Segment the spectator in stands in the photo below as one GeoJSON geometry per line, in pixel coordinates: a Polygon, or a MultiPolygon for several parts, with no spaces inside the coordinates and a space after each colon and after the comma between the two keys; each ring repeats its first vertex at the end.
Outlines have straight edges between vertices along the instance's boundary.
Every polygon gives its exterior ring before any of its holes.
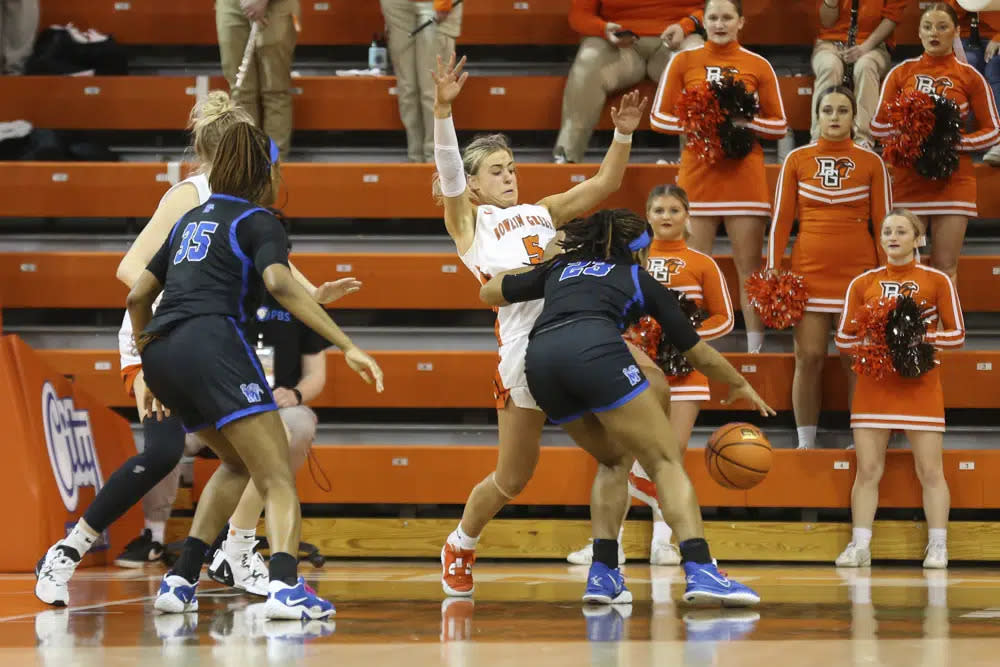
{"type": "Polygon", "coordinates": [[[418,1],[414,0],[381,0],[382,11],[388,28],[389,54],[397,81],[397,97],[400,116],[407,135],[407,157],[410,162],[434,162],[434,115],[435,83],[432,75],[438,58],[447,63],[455,49],[455,42],[461,31],[462,5],[455,6],[453,0],[418,1]],[[434,22],[411,37],[411,33],[430,20],[434,22]]]}
{"type": "Polygon", "coordinates": [[[970,154],[988,149],[1000,141],[1000,121],[992,91],[983,76],[971,66],[957,60],[953,48],[959,30],[956,12],[945,2],[933,2],[921,14],[919,33],[924,49],[921,57],[905,61],[891,70],[884,83],[876,116],[872,123],[873,136],[882,139],[907,130],[907,119],[893,120],[888,109],[901,93],[914,91],[943,96],[958,105],[965,119],[971,111],[975,118],[975,130],[962,133],[958,147],[958,167],[949,175],[939,178],[931,178],[920,173],[916,167],[898,166],[893,171],[893,203],[922,217],[925,225],[931,229],[933,240],[930,256],[931,265],[957,280],[958,262],[969,217],[977,217],[977,181],[970,154]]]}
{"type": "Polygon", "coordinates": [[[293,127],[291,81],[291,70],[298,29],[299,0],[216,0],[216,21],[222,68],[231,89],[235,88],[237,74],[250,34],[252,23],[259,22],[258,35],[245,77],[239,90],[233,90],[233,97],[251,116],[255,125],[271,137],[279,147],[281,160],[287,159],[293,127]]]}
{"type": "MultiPolygon", "coordinates": [[[[901,22],[908,0],[859,0],[856,25],[852,23],[852,0],[820,0],[819,13],[821,28],[812,56],[812,67],[815,75],[812,108],[816,110],[821,92],[843,83],[845,67],[851,67],[857,104],[854,141],[864,148],[872,148],[870,124],[876,110],[881,82],[890,68],[891,60],[888,48],[893,45],[892,34],[896,25],[901,22]]],[[[811,141],[815,143],[821,134],[818,117],[814,115],[811,130],[811,141]]]]}
{"type": "MultiPolygon", "coordinates": [[[[746,297],[745,280],[760,267],[765,227],[771,212],[771,187],[767,184],[763,150],[758,141],[753,141],[748,155],[739,158],[721,157],[713,163],[694,151],[688,143],[682,153],[677,183],[689,194],[691,214],[689,247],[705,254],[711,254],[718,225],[723,219],[733,246],[733,256],[739,282],[742,310],[747,329],[747,346],[750,353],[760,352],[764,342],[764,326],[746,297]]],[[[740,0],[708,0],[705,6],[704,19],[709,41],[703,48],[685,51],[673,58],[660,82],[651,115],[651,126],[655,131],[681,135],[684,131],[676,107],[685,89],[711,81],[722,81],[724,73],[740,81],[759,97],[759,110],[755,119],[739,122],[759,138],[778,139],[786,135],[787,123],[775,73],[766,59],[743,48],[737,40],[745,21],[740,0]]]]}
{"type": "Polygon", "coordinates": [[[16,75],[24,73],[25,64],[31,54],[39,24],[39,0],[0,0],[0,73],[7,75],[16,75]]]}
{"type": "MultiPolygon", "coordinates": [[[[968,63],[984,75],[992,90],[994,99],[1000,98],[1000,58],[995,58],[1000,51],[1000,11],[984,12],[969,12],[963,9],[956,0],[949,0],[949,4],[955,9],[959,17],[963,45],[968,63]]],[[[996,145],[985,154],[983,161],[995,167],[1000,167],[1000,145],[996,145]]]]}
{"type": "MultiPolygon", "coordinates": [[[[855,122],[855,100],[847,88],[836,86],[820,92],[814,113],[821,130],[819,141],[793,151],[784,162],[775,195],[775,211],[770,233],[767,264],[769,269],[780,269],[794,221],[799,220],[799,233],[792,250],[790,269],[804,278],[809,298],[802,319],[794,328],[795,370],[792,385],[792,401],[797,427],[799,449],[814,448],[822,400],[822,380],[830,334],[843,307],[845,290],[855,276],[878,266],[877,244],[869,231],[869,221],[877,225],[891,208],[890,178],[879,154],[851,143],[855,122]]],[[[851,360],[844,354],[841,359],[847,373],[849,397],[853,392],[855,376],[850,370],[851,360]]]]}
{"type": "Polygon", "coordinates": [[[569,15],[570,26],[583,37],[564,89],[561,126],[553,154],[555,163],[574,163],[582,161],[591,136],[604,108],[609,94],[633,86],[646,78],[658,81],[671,58],[677,52],[702,45],[702,2],[689,0],[574,0],[569,15]]]}
{"type": "MultiPolygon", "coordinates": [[[[860,373],[851,407],[851,422],[857,454],[857,470],[851,500],[853,530],[851,541],[836,560],[837,567],[865,567],[871,564],[870,542],[889,437],[892,429],[903,429],[912,447],[914,463],[923,492],[923,505],[928,527],[928,541],[923,568],[946,569],[948,561],[946,535],[951,495],[943,471],[942,451],[945,416],[940,369],[932,365],[931,369],[916,377],[904,377],[894,369],[879,379],[860,373]]],[[[956,349],[964,343],[965,329],[961,306],[954,285],[945,274],[918,262],[918,248],[926,242],[924,224],[907,209],[893,209],[879,227],[880,244],[887,257],[886,266],[860,274],[849,285],[836,339],[838,348],[849,351],[862,344],[857,319],[867,305],[883,298],[910,295],[918,301],[927,325],[926,341],[938,348],[956,349]]]]}

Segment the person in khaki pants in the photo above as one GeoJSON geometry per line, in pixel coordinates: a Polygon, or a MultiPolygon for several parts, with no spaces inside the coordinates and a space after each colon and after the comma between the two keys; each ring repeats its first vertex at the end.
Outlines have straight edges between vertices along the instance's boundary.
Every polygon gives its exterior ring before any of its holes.
{"type": "Polygon", "coordinates": [[[816,142],[819,137],[818,116],[815,112],[819,95],[829,87],[841,85],[845,67],[853,67],[854,89],[857,105],[855,117],[855,142],[865,148],[872,148],[870,125],[877,108],[882,80],[888,72],[891,62],[888,47],[892,47],[892,34],[895,27],[901,21],[909,0],[859,0],[859,6],[856,39],[854,47],[847,46],[851,15],[852,0],[819,0],[819,13],[821,28],[812,56],[811,62],[815,77],[813,89],[811,141],[816,142]]]}
{"type": "Polygon", "coordinates": [[[555,163],[578,162],[582,160],[590,139],[603,111],[609,94],[636,84],[646,77],[658,82],[673,55],[680,51],[701,46],[705,41],[697,32],[703,19],[704,0],[605,0],[573,0],[569,15],[570,26],[583,37],[569,73],[564,91],[561,126],[553,154],[555,163]]]}
{"type": "Polygon", "coordinates": [[[380,0],[383,15],[387,24],[389,53],[397,81],[397,94],[400,116],[406,132],[408,160],[412,162],[434,162],[433,113],[435,86],[432,75],[438,57],[447,62],[455,50],[455,41],[461,31],[462,6],[453,6],[453,0],[416,1],[412,0],[380,0]],[[411,37],[410,33],[431,18],[436,22],[411,37]]]}
{"type": "Polygon", "coordinates": [[[23,74],[24,66],[32,51],[39,21],[39,0],[0,0],[0,74],[23,74]]]}
{"type": "Polygon", "coordinates": [[[293,126],[291,82],[291,70],[297,36],[298,0],[216,0],[216,22],[223,73],[232,90],[235,84],[237,74],[249,36],[252,22],[260,22],[258,39],[241,88],[233,94],[235,101],[250,114],[255,124],[271,137],[279,147],[281,160],[287,159],[293,126]]]}

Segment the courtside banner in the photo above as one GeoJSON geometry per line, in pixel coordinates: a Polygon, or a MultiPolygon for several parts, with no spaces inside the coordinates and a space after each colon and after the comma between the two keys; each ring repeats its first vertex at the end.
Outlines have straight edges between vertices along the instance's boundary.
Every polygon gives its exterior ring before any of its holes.
{"type": "MultiPolygon", "coordinates": [[[[6,440],[8,454],[0,471],[0,495],[3,505],[19,526],[12,533],[11,548],[0,551],[0,572],[33,571],[37,561],[51,544],[64,536],[86,509],[109,476],[136,451],[128,422],[91,397],[64,377],[47,367],[33,349],[16,336],[8,335],[1,339],[0,380],[4,385],[6,397],[15,397],[0,408],[0,413],[8,412],[0,421],[6,432],[8,423],[14,427],[6,440]]],[[[142,509],[137,505],[116,522],[98,541],[82,565],[110,564],[123,547],[142,530],[142,509]]]]}

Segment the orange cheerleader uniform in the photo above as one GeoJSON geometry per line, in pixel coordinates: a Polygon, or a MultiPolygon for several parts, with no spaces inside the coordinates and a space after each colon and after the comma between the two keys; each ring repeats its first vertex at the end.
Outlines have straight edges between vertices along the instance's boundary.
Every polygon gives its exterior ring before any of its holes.
{"type": "MultiPolygon", "coordinates": [[[[675,112],[678,100],[686,88],[707,81],[721,80],[724,75],[731,74],[759,97],[760,112],[748,127],[764,139],[779,139],[787,133],[787,123],[775,73],[766,59],[743,48],[735,41],[721,47],[709,41],[703,47],[680,52],[673,57],[659,84],[651,112],[651,128],[660,133],[680,134],[684,131],[675,112]]],[[[771,216],[771,193],[766,179],[763,150],[758,143],[744,159],[723,158],[711,165],[687,146],[682,153],[678,179],[678,185],[686,190],[690,200],[690,215],[695,216],[771,216]]]]}
{"type": "Polygon", "coordinates": [[[921,57],[904,61],[891,70],[883,85],[877,113],[871,124],[873,137],[881,138],[905,131],[906,127],[893,127],[888,116],[888,107],[902,91],[915,90],[947,97],[958,105],[963,117],[967,119],[969,111],[973,111],[979,130],[963,135],[959,147],[959,168],[947,180],[933,180],[925,178],[909,167],[894,167],[892,174],[894,206],[907,208],[919,215],[950,215],[977,216],[977,193],[976,180],[969,152],[984,151],[1000,140],[1000,123],[992,90],[982,75],[972,67],[957,60],[954,55],[932,56],[925,53],[921,57]]]}
{"type": "MultiPolygon", "coordinates": [[[[836,337],[837,348],[848,351],[862,343],[857,334],[857,325],[854,320],[865,305],[878,299],[909,295],[920,305],[924,318],[928,322],[926,340],[937,348],[958,348],[964,343],[965,327],[960,303],[953,285],[945,273],[913,261],[904,266],[887,265],[861,274],[851,282],[846,295],[846,305],[836,337]]],[[[851,410],[851,427],[859,428],[945,431],[944,404],[939,368],[934,368],[918,378],[906,378],[892,372],[879,380],[859,374],[851,410]]]]}
{"type": "Polygon", "coordinates": [[[770,232],[768,251],[768,269],[780,267],[795,219],[799,219],[799,233],[792,250],[790,270],[804,277],[808,292],[807,311],[839,314],[843,310],[845,289],[855,276],[878,265],[877,245],[869,230],[869,219],[877,229],[892,206],[888,173],[882,160],[876,153],[855,145],[850,138],[834,143],[821,138],[818,142],[792,151],[785,160],[777,186],[775,212],[770,232]]]}
{"type": "MultiPolygon", "coordinates": [[[[689,248],[683,240],[673,241],[654,240],[651,245],[647,265],[647,272],[667,288],[680,292],[709,313],[697,330],[703,340],[711,340],[728,334],[734,328],[734,315],[731,301],[724,277],[716,262],[710,256],[689,248]]],[[[707,377],[696,370],[684,376],[668,376],[672,401],[710,401],[710,389],[707,377]]]]}

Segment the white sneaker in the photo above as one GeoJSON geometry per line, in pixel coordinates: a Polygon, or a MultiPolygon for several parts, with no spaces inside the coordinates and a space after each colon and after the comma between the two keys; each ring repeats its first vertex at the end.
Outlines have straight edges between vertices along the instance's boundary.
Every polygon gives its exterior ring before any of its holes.
{"type": "Polygon", "coordinates": [[[35,571],[37,581],[34,591],[37,598],[47,604],[58,606],[66,606],[68,602],[68,584],[74,573],[80,561],[75,561],[66,554],[63,549],[59,548],[62,544],[61,540],[53,545],[39,561],[36,566],[35,571]]]}
{"type": "Polygon", "coordinates": [[[31,133],[33,126],[28,121],[22,120],[17,120],[8,122],[0,122],[0,141],[11,139],[18,139],[27,137],[31,133]]]}
{"type": "Polygon", "coordinates": [[[217,582],[243,590],[254,595],[268,597],[269,572],[268,567],[260,554],[252,550],[241,553],[238,558],[226,551],[227,542],[224,541],[221,548],[216,551],[208,571],[209,578],[217,582]]]}
{"type": "MultiPolygon", "coordinates": [[[[585,546],[578,550],[570,553],[567,557],[568,562],[575,565],[591,565],[593,561],[593,539],[591,538],[585,546]]],[[[626,564],[626,556],[621,542],[619,542],[618,553],[619,566],[626,564]]]]}
{"type": "Polygon", "coordinates": [[[865,548],[859,547],[852,541],[837,558],[834,564],[838,567],[867,567],[871,565],[871,553],[870,548],[865,548]]]}
{"type": "Polygon", "coordinates": [[[678,547],[668,542],[658,542],[654,540],[651,545],[650,560],[650,565],[667,566],[672,566],[681,564],[681,556],[678,547]]]}
{"type": "Polygon", "coordinates": [[[983,159],[985,163],[989,164],[991,166],[996,167],[1000,166],[1000,147],[995,145],[985,154],[983,159]]]}
{"type": "Polygon", "coordinates": [[[947,568],[948,562],[948,555],[946,543],[934,542],[928,544],[925,550],[925,558],[923,562],[923,567],[931,569],[943,569],[947,568]]]}
{"type": "Polygon", "coordinates": [[[799,443],[796,448],[798,450],[810,450],[815,449],[815,445],[813,444],[803,443],[799,443]]]}

